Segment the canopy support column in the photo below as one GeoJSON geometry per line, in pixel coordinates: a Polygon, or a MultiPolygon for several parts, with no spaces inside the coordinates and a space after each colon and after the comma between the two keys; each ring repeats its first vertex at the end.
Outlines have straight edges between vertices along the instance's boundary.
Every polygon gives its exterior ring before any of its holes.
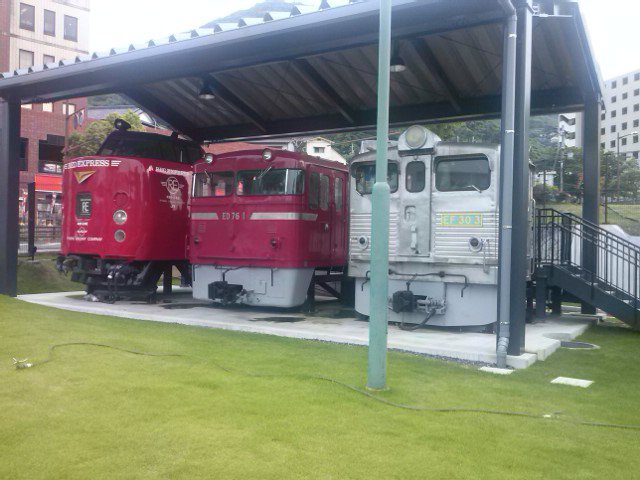
{"type": "Polygon", "coordinates": [[[512,225],[512,250],[514,254],[511,259],[510,333],[509,354],[517,356],[522,354],[525,341],[526,302],[526,282],[528,266],[527,253],[529,246],[530,215],[529,210],[529,129],[531,93],[532,29],[533,8],[530,0],[520,0],[517,6],[517,43],[515,113],[514,166],[513,170],[512,225]]]}
{"type": "Polygon", "coordinates": [[[19,242],[18,210],[19,184],[20,116],[21,112],[20,103],[16,101],[0,101],[0,294],[12,296],[17,296],[17,258],[19,242]]]}
{"type": "MultiPolygon", "coordinates": [[[[583,135],[584,142],[583,155],[583,180],[584,190],[583,194],[582,217],[586,220],[595,224],[599,224],[600,178],[600,122],[601,106],[599,97],[595,96],[585,101],[583,135]]],[[[597,264],[596,245],[584,235],[582,247],[582,267],[596,276],[597,272],[597,264]]],[[[591,305],[583,303],[580,310],[585,314],[596,314],[596,309],[591,305]]]]}
{"type": "Polygon", "coordinates": [[[390,70],[391,30],[391,0],[380,0],[380,11],[379,62],[378,70],[377,131],[376,180],[372,193],[372,212],[370,274],[370,310],[367,389],[384,389],[386,385],[386,370],[388,311],[388,266],[390,188],[387,182],[388,161],[387,157],[388,145],[390,70]]]}

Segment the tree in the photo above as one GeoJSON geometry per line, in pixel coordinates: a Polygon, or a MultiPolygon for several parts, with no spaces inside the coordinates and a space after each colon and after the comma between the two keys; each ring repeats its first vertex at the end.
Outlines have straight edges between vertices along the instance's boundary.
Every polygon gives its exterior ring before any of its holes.
{"type": "Polygon", "coordinates": [[[77,131],[70,134],[67,140],[67,147],[64,153],[65,159],[96,154],[100,146],[114,127],[113,126],[116,119],[120,118],[128,122],[132,126],[132,130],[140,131],[144,130],[143,126],[137,114],[130,109],[122,113],[111,113],[104,118],[90,123],[84,131],[77,131]]]}

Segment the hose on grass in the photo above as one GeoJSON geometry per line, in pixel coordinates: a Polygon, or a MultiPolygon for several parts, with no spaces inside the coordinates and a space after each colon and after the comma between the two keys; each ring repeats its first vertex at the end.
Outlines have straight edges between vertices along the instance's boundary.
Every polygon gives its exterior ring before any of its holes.
{"type": "Polygon", "coordinates": [[[354,386],[331,377],[305,374],[261,374],[230,368],[213,361],[191,356],[186,354],[168,353],[154,353],[119,347],[110,344],[90,342],[69,342],[49,346],[48,355],[43,361],[31,362],[13,359],[15,367],[19,370],[39,366],[52,361],[54,351],[58,348],[73,346],[89,346],[113,349],[114,350],[135,355],[155,357],[190,357],[213,365],[218,369],[227,373],[256,378],[289,378],[301,380],[311,380],[331,383],[364,396],[375,401],[391,407],[418,412],[457,413],[473,413],[552,420],[575,425],[633,430],[640,431],[640,425],[564,419],[556,416],[562,412],[558,411],[543,414],[526,412],[469,407],[437,407],[408,405],[390,400],[379,396],[372,392],[354,386]]]}

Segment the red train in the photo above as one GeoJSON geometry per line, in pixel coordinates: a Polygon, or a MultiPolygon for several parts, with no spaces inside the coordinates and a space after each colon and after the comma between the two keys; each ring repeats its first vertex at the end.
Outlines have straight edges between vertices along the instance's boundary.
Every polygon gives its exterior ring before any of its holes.
{"type": "Polygon", "coordinates": [[[198,144],[170,136],[132,131],[124,120],[116,120],[116,129],[107,138],[95,156],[77,158],[65,163],[63,177],[64,202],[61,253],[58,262],[59,271],[72,271],[72,279],[86,284],[87,292],[103,300],[114,300],[124,293],[137,292],[153,296],[162,273],[177,266],[186,281],[191,281],[187,257],[187,239],[189,226],[188,203],[194,161],[202,157],[203,151],[198,144]]]}
{"type": "Polygon", "coordinates": [[[193,268],[193,294],[195,298],[219,302],[224,304],[237,303],[266,306],[293,307],[303,304],[315,279],[322,284],[331,279],[331,272],[342,272],[347,258],[348,184],[348,167],[340,163],[287,151],[265,149],[234,152],[217,156],[209,155],[195,165],[191,213],[190,258],[193,268]]]}

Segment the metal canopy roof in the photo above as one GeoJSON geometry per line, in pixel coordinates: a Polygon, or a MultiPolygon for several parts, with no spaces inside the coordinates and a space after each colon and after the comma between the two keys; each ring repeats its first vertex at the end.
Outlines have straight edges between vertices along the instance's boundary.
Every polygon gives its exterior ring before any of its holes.
{"type": "MultiPolygon", "coordinates": [[[[108,93],[121,93],[194,140],[242,139],[365,128],[376,125],[376,104],[378,1],[364,1],[331,8],[333,1],[322,1],[317,12],[305,13],[295,6],[289,17],[277,12],[258,19],[242,19],[236,24],[215,24],[209,30],[196,30],[146,44],[9,73],[0,75],[0,97],[18,99],[26,103],[108,93]],[[198,94],[205,80],[216,94],[213,100],[201,100],[198,94]]],[[[392,74],[390,124],[495,117],[500,115],[501,99],[504,0],[394,0],[393,5],[393,35],[395,47],[408,67],[405,72],[392,74]]],[[[538,113],[580,110],[586,99],[601,93],[601,84],[576,1],[542,0],[534,17],[532,72],[532,111],[538,113]]]]}

